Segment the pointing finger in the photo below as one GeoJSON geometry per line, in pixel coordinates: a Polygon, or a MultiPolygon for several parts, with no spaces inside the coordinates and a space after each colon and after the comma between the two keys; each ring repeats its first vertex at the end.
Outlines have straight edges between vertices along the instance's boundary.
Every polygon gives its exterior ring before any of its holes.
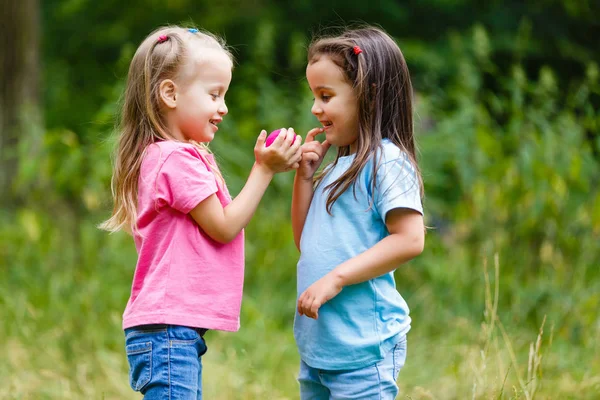
{"type": "Polygon", "coordinates": [[[317,127],[319,128],[314,128],[310,130],[307,134],[306,138],[305,143],[308,142],[314,141],[315,136],[323,132],[323,128],[321,127],[317,127]]]}

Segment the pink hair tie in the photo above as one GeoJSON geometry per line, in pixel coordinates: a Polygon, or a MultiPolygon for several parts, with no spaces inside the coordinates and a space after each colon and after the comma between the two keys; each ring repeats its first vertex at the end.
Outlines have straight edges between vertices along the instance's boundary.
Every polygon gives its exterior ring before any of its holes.
{"type": "Polygon", "coordinates": [[[168,36],[166,35],[162,35],[158,37],[158,43],[163,43],[168,40],[168,36]]]}
{"type": "Polygon", "coordinates": [[[358,46],[354,46],[353,49],[354,54],[357,55],[361,53],[362,53],[362,49],[358,46]]]}

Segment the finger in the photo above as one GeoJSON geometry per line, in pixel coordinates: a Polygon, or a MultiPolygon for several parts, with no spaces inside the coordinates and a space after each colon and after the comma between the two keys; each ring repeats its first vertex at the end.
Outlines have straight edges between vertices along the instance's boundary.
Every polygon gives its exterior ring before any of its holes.
{"type": "Polygon", "coordinates": [[[299,147],[294,154],[294,158],[299,162],[302,158],[303,153],[301,149],[299,147]]]}
{"type": "Polygon", "coordinates": [[[323,153],[322,152],[323,157],[327,152],[331,146],[331,144],[326,140],[321,144],[323,153]]]}
{"type": "Polygon", "coordinates": [[[314,141],[315,136],[323,132],[323,128],[321,127],[317,127],[319,128],[314,128],[312,129],[307,133],[305,143],[308,142],[314,141]]]}
{"type": "Polygon", "coordinates": [[[288,138],[286,140],[286,144],[289,143],[289,146],[287,151],[286,152],[286,156],[291,158],[295,156],[298,152],[301,152],[300,147],[301,149],[301,138],[298,134],[297,136],[291,127],[289,132],[290,134],[288,138]],[[300,138],[300,140],[299,140],[295,138],[300,138]]]}
{"type": "Polygon", "coordinates": [[[302,145],[302,137],[299,135],[295,134],[295,131],[294,134],[295,139],[291,139],[294,141],[291,143],[291,147],[294,151],[295,150],[299,149],[302,145]]]}
{"type": "Polygon", "coordinates": [[[298,312],[300,315],[304,315],[304,310],[303,306],[304,300],[306,297],[306,292],[304,292],[299,296],[297,306],[298,312]]]}
{"type": "Polygon", "coordinates": [[[288,127],[287,134],[285,140],[288,145],[291,146],[292,146],[292,142],[295,139],[296,135],[292,127],[290,127],[289,129],[288,127]]]}
{"type": "Polygon", "coordinates": [[[311,151],[316,153],[318,151],[319,147],[319,146],[318,142],[314,141],[312,142],[305,143],[300,147],[303,152],[307,152],[311,151]]]}
{"type": "Polygon", "coordinates": [[[312,318],[313,316],[311,310],[313,301],[316,299],[312,298],[311,298],[306,301],[305,301],[303,305],[304,313],[307,317],[312,318]]]}
{"type": "Polygon", "coordinates": [[[287,133],[284,144],[286,151],[286,157],[290,157],[294,154],[296,149],[300,146],[295,140],[296,136],[296,134],[293,129],[292,127],[288,128],[287,133]]]}
{"type": "Polygon", "coordinates": [[[302,304],[302,308],[303,312],[304,315],[310,318],[312,318],[311,311],[311,306],[314,299],[315,298],[305,298],[305,299],[302,304]]]}
{"type": "Polygon", "coordinates": [[[306,298],[299,303],[299,311],[300,315],[308,315],[306,314],[307,308],[305,304],[306,300],[306,298]]]}
{"type": "Polygon", "coordinates": [[[282,144],[285,140],[287,135],[287,131],[285,128],[281,128],[279,133],[275,140],[273,142],[272,147],[274,144],[275,148],[276,148],[282,145],[282,144]]]}
{"type": "Polygon", "coordinates": [[[266,141],[267,132],[264,130],[262,130],[259,135],[257,139],[256,146],[260,148],[264,147],[265,139],[266,141]]]}
{"type": "Polygon", "coordinates": [[[319,160],[319,155],[315,152],[304,152],[303,151],[301,160],[303,161],[310,162],[315,162],[319,160]]]}
{"type": "Polygon", "coordinates": [[[315,299],[312,304],[310,308],[310,314],[314,316],[316,320],[316,318],[317,314],[318,316],[318,311],[321,305],[321,301],[316,299],[315,299]]]}
{"type": "Polygon", "coordinates": [[[292,169],[298,169],[300,167],[300,163],[298,162],[297,162],[293,164],[291,168],[292,169]]]}
{"type": "Polygon", "coordinates": [[[307,293],[302,302],[302,311],[303,315],[310,317],[310,311],[313,300],[314,302],[314,297],[313,297],[307,293]]]}

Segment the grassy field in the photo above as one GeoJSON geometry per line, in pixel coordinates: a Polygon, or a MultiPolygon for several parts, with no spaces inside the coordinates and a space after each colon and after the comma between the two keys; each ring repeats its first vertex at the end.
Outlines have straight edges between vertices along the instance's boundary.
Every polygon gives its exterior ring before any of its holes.
{"type": "MultiPolygon", "coordinates": [[[[124,339],[120,328],[122,311],[128,295],[135,254],[130,238],[123,234],[109,236],[96,230],[92,221],[83,220],[76,230],[56,223],[46,213],[20,212],[13,218],[4,217],[0,249],[3,260],[0,280],[0,399],[126,399],[139,398],[128,388],[126,359],[123,350],[124,339]]],[[[434,245],[421,258],[402,267],[397,273],[398,281],[412,310],[413,328],[410,333],[407,364],[400,375],[401,399],[600,399],[600,340],[597,320],[586,327],[568,324],[569,315],[547,314],[534,324],[503,307],[502,296],[509,296],[514,282],[503,282],[502,260],[492,258],[476,265],[457,267],[458,253],[440,254],[434,245]],[[470,289],[447,283],[470,273],[473,277],[470,289]],[[453,275],[442,280],[434,269],[442,267],[439,260],[453,275]]],[[[236,333],[208,332],[209,353],[203,358],[205,399],[298,399],[296,379],[298,359],[292,334],[292,319],[295,296],[294,267],[296,256],[288,224],[275,231],[263,210],[248,229],[246,289],[242,312],[242,329],[236,333]]],[[[582,307],[594,307],[597,303],[597,283],[590,283],[584,293],[595,292],[586,304],[570,304],[574,313],[582,307]]],[[[556,304],[575,300],[559,297],[564,291],[557,288],[556,304]]]]}

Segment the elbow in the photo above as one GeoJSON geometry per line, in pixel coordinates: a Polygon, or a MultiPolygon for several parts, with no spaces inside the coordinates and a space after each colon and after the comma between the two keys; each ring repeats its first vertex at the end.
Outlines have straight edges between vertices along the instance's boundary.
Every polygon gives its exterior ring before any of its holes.
{"type": "Polygon", "coordinates": [[[298,228],[294,223],[294,221],[292,221],[292,226],[294,242],[297,249],[300,251],[300,245],[301,239],[302,231],[301,227],[299,230],[298,228]]]}
{"type": "Polygon", "coordinates": [[[412,241],[412,244],[413,258],[419,256],[424,250],[425,243],[425,239],[424,234],[419,234],[421,235],[415,235],[415,236],[412,241]]]}
{"type": "Polygon", "coordinates": [[[234,239],[228,238],[230,237],[217,236],[216,237],[212,237],[212,239],[222,245],[225,245],[231,242],[234,239]]]}
{"type": "Polygon", "coordinates": [[[295,241],[294,239],[295,245],[298,251],[300,251],[300,243],[299,239],[295,239],[295,241]]]}
{"type": "Polygon", "coordinates": [[[220,234],[218,238],[212,238],[214,239],[221,244],[225,245],[230,243],[238,236],[239,232],[237,233],[233,233],[227,232],[227,233],[220,234]]]}
{"type": "Polygon", "coordinates": [[[224,229],[225,230],[215,230],[211,232],[206,232],[210,238],[219,243],[223,245],[227,244],[231,242],[237,237],[240,232],[235,232],[224,229]]]}
{"type": "Polygon", "coordinates": [[[294,231],[293,233],[294,241],[296,248],[300,251],[301,231],[299,234],[298,232],[294,231]]]}
{"type": "Polygon", "coordinates": [[[423,252],[424,248],[424,234],[413,234],[408,236],[402,236],[398,238],[397,247],[400,250],[398,255],[399,261],[404,262],[412,259],[418,256],[423,252]]]}

